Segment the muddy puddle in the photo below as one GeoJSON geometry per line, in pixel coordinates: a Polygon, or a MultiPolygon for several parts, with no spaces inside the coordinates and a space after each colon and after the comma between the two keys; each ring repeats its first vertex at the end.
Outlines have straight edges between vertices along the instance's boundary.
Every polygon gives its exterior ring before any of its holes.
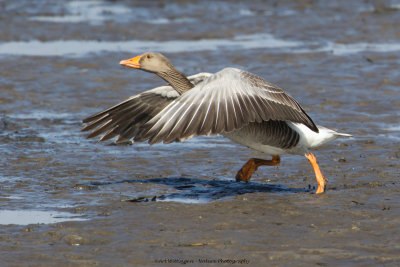
{"type": "Polygon", "coordinates": [[[0,171],[0,266],[156,266],[193,265],[307,266],[320,265],[396,266],[400,264],[400,240],[398,233],[400,218],[399,192],[400,158],[400,34],[398,28],[400,17],[400,3],[396,1],[336,1],[332,2],[288,1],[269,2],[199,1],[16,1],[0,1],[0,171]],[[352,139],[334,141],[314,151],[324,174],[329,180],[327,191],[324,195],[314,195],[316,183],[312,169],[305,157],[285,155],[279,166],[259,168],[249,184],[234,183],[235,172],[251,157],[270,157],[237,145],[220,136],[194,138],[183,143],[119,145],[87,139],[81,131],[82,119],[130,96],[163,83],[154,75],[120,67],[119,61],[139,54],[145,51],[164,52],[178,69],[189,75],[200,72],[215,72],[227,66],[238,67],[257,74],[285,89],[298,100],[316,123],[354,135],[352,139]]]}

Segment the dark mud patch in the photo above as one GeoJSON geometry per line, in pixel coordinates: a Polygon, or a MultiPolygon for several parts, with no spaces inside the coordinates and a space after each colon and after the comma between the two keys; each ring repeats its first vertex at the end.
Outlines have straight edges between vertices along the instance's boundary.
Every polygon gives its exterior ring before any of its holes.
{"type": "Polygon", "coordinates": [[[178,191],[168,194],[149,196],[141,196],[124,200],[122,201],[135,202],[164,201],[173,201],[185,203],[203,203],[228,197],[233,197],[245,194],[262,192],[267,193],[298,193],[311,192],[311,188],[307,189],[289,188],[282,185],[264,184],[260,184],[252,182],[246,183],[239,183],[232,181],[210,180],[203,180],[194,178],[178,177],[171,177],[167,178],[140,179],[136,180],[126,180],[107,182],[92,182],[88,184],[79,184],[75,186],[75,188],[87,190],[91,190],[96,189],[100,186],[105,186],[120,183],[131,183],[129,184],[142,183],[144,184],[149,183],[161,185],[166,185],[172,187],[178,191]]]}

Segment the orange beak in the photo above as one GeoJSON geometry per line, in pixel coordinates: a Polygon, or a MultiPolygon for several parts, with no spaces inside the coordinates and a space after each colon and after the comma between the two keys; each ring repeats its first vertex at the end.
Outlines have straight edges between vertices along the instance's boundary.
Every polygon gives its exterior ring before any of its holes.
{"type": "Polygon", "coordinates": [[[140,67],[139,61],[141,57],[142,56],[136,56],[136,57],[125,60],[120,61],[120,65],[121,65],[125,66],[139,69],[140,67]]]}

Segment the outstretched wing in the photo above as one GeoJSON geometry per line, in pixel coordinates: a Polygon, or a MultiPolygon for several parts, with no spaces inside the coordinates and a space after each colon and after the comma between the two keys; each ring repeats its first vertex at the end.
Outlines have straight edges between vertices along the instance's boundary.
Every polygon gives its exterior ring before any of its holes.
{"type": "MultiPolygon", "coordinates": [[[[152,89],[131,97],[118,104],[96,114],[84,119],[83,123],[90,123],[81,130],[84,131],[94,130],[86,137],[91,138],[103,134],[100,140],[106,140],[118,136],[117,142],[126,141],[134,137],[140,130],[143,125],[157,114],[171,102],[180,96],[171,86],[167,85],[152,89]]],[[[207,73],[200,73],[187,78],[195,85],[196,85],[213,74],[207,73]]]]}
{"type": "Polygon", "coordinates": [[[196,135],[203,135],[218,134],[242,128],[252,122],[261,122],[270,120],[289,121],[303,123],[317,133],[318,129],[311,119],[294,99],[277,86],[270,83],[253,74],[235,68],[227,68],[211,76],[201,83],[171,102],[144,125],[134,139],[136,141],[144,141],[149,139],[149,143],[181,141],[196,135]]]}

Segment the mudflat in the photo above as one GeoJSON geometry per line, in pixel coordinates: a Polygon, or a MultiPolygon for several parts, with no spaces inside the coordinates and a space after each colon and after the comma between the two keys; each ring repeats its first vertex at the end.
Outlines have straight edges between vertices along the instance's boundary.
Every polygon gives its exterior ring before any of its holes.
{"type": "Polygon", "coordinates": [[[18,1],[1,1],[0,62],[0,266],[105,266],[244,265],[248,266],[375,265],[395,266],[400,264],[400,239],[398,232],[400,217],[399,193],[400,125],[400,36],[398,31],[399,5],[383,2],[373,4],[363,1],[315,2],[293,1],[237,3],[230,1],[209,2],[193,1],[180,2],[148,1],[65,1],[55,4],[51,1],[18,1]],[[254,73],[280,86],[297,99],[316,123],[353,135],[353,139],[341,139],[314,150],[323,173],[329,179],[326,194],[314,195],[316,183],[312,168],[305,157],[288,155],[282,156],[280,166],[259,168],[248,184],[234,182],[236,173],[250,157],[271,158],[217,136],[193,138],[182,143],[117,145],[84,138],[82,119],[143,91],[165,83],[155,75],[118,66],[119,61],[146,51],[164,52],[178,69],[189,75],[200,72],[215,72],[227,66],[237,67],[254,73]]]}

